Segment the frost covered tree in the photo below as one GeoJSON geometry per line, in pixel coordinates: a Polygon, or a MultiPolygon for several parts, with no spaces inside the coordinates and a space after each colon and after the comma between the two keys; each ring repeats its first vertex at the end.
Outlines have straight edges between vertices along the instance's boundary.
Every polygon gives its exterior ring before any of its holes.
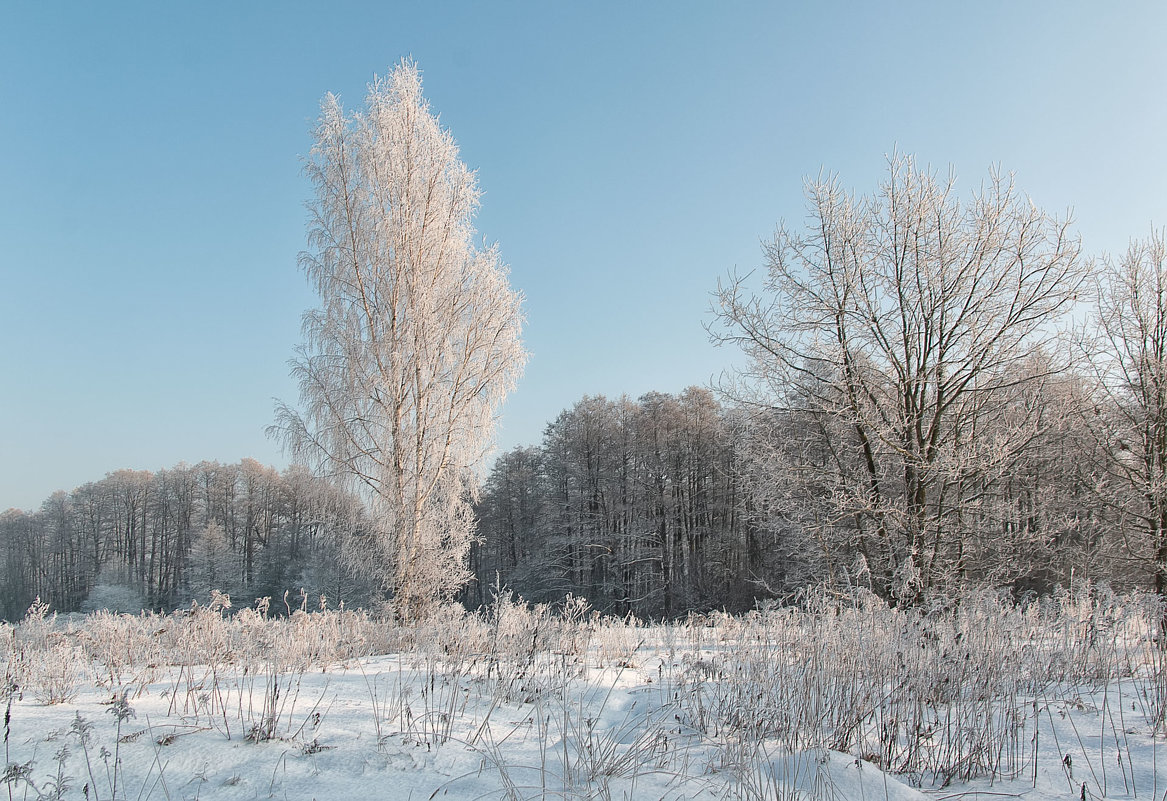
{"type": "Polygon", "coordinates": [[[1103,497],[1116,515],[1117,529],[1126,539],[1124,551],[1151,571],[1156,592],[1167,596],[1167,231],[1159,230],[1147,239],[1133,242],[1118,262],[1107,259],[1098,294],[1094,328],[1099,339],[1091,350],[1100,396],[1094,405],[1096,426],[1106,456],[1103,497]]]}
{"type": "Polygon", "coordinates": [[[764,249],[767,271],[760,291],[753,291],[745,278],[733,276],[719,288],[715,339],[740,346],[749,362],[725,388],[765,418],[755,429],[777,436],[751,446],[769,462],[761,495],[773,511],[788,515],[823,552],[825,573],[837,580],[857,578],[885,596],[909,603],[937,585],[981,578],[1001,566],[1000,534],[1008,525],[1000,501],[1000,482],[1044,434],[1039,417],[1012,414],[1028,388],[1065,368],[1057,359],[1034,357],[1055,352],[1052,323],[1072,306],[1086,271],[1067,221],[1050,217],[1017,192],[1010,177],[995,173],[965,203],[957,198],[954,177],[945,180],[917,167],[910,157],[894,156],[879,191],[865,198],[845,192],[836,177],[807,183],[808,223],[802,232],[781,227],[764,249]]]}
{"type": "Polygon", "coordinates": [[[423,99],[417,65],[405,60],[386,77],[369,84],[364,110],[347,113],[333,94],[324,99],[306,172],[314,187],[307,249],[299,263],[320,297],[319,307],[304,314],[304,342],[292,370],[300,385],[301,411],[280,405],[277,425],[294,455],[362,488],[373,509],[377,529],[364,556],[380,570],[400,616],[418,617],[435,601],[450,597],[469,577],[465,557],[474,532],[470,502],[476,486],[476,471],[492,442],[495,412],[520,375],[526,356],[521,343],[521,296],[512,290],[496,247],[476,247],[473,221],[481,195],[474,175],[459,159],[457,145],[423,99]]]}

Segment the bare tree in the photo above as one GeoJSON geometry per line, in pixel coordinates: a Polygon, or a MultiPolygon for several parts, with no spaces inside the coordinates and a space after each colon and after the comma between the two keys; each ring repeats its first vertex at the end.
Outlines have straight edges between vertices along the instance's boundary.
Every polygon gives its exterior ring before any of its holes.
{"type": "Polygon", "coordinates": [[[979,566],[975,551],[979,541],[1001,529],[986,501],[994,484],[1041,433],[1029,419],[1014,421],[1004,413],[1025,385],[1060,369],[1052,360],[1035,372],[1031,356],[1052,342],[1051,323],[1071,306],[1085,273],[1067,222],[1049,217],[1017,192],[1010,177],[994,172],[967,204],[956,199],[953,176],[942,181],[903,156],[893,156],[880,191],[866,198],[845,193],[836,177],[807,183],[809,220],[802,234],[780,227],[764,249],[768,271],[760,294],[750,292],[746,279],[733,276],[719,288],[714,339],[741,346],[750,362],[725,389],[769,415],[764,429],[792,432],[774,451],[772,481],[787,484],[788,510],[827,551],[827,569],[835,575],[865,573],[878,592],[908,602],[940,581],[959,580],[979,566]]]}
{"type": "Polygon", "coordinates": [[[1106,459],[1106,478],[1103,496],[1117,513],[1118,530],[1127,537],[1125,552],[1151,571],[1156,592],[1167,596],[1167,231],[1159,230],[1145,240],[1132,242],[1125,255],[1116,263],[1108,259],[1103,262],[1106,269],[1099,288],[1094,328],[1100,340],[1091,350],[1101,396],[1095,404],[1095,418],[1106,459]]]}
{"type": "Polygon", "coordinates": [[[521,296],[510,289],[497,249],[475,247],[473,219],[480,200],[475,177],[458,158],[457,146],[424,101],[417,66],[405,60],[386,78],[376,78],[369,87],[364,110],[347,115],[334,95],[325,97],[306,171],[314,186],[308,248],[300,263],[320,297],[320,307],[304,314],[305,342],[292,370],[299,381],[303,414],[281,404],[277,424],[294,454],[333,474],[357,481],[373,505],[379,531],[366,556],[383,571],[399,614],[416,617],[433,601],[448,597],[467,579],[466,553],[474,531],[469,501],[475,489],[475,471],[492,442],[496,409],[518,379],[526,356],[520,340],[521,296]]]}

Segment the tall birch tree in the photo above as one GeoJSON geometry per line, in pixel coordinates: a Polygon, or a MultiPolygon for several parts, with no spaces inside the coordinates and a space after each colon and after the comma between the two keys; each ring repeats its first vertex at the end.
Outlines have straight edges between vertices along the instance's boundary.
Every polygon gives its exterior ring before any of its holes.
{"type": "Polygon", "coordinates": [[[474,533],[470,502],[476,490],[476,471],[492,442],[496,410],[516,382],[527,357],[521,342],[521,296],[512,290],[496,247],[477,247],[473,221],[481,199],[475,175],[460,161],[456,143],[423,98],[416,64],[407,60],[369,85],[364,109],[347,114],[336,95],[325,96],[306,172],[314,187],[307,248],[299,263],[320,297],[320,306],[303,315],[304,342],[292,366],[300,387],[301,411],[279,405],[277,425],[293,455],[360,486],[374,513],[376,533],[362,550],[361,560],[380,569],[399,616],[423,616],[432,603],[450,597],[469,577],[465,558],[474,533]]]}

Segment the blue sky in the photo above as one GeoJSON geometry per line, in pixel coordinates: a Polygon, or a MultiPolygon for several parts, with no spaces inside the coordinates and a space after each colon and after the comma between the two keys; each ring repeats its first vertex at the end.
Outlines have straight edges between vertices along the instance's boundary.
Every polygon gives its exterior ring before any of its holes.
{"type": "Polygon", "coordinates": [[[502,446],[538,442],[545,423],[584,394],[637,395],[706,383],[735,357],[710,346],[702,326],[718,276],[760,263],[759,245],[779,219],[802,220],[802,179],[825,168],[859,191],[873,190],[893,147],[945,171],[951,163],[966,190],[976,187],[993,163],[1016,172],[1019,187],[1052,212],[1072,208],[1088,253],[1118,250],[1167,220],[1167,3],[908,3],[107,3],[13,0],[0,8],[0,507],[34,508],[50,494],[125,468],[156,470],[182,461],[255,459],[283,466],[279,447],[264,436],[275,398],[296,400],[286,363],[299,339],[299,314],[314,301],[295,262],[304,242],[306,183],[299,170],[321,97],[330,90],[357,106],[371,77],[411,55],[422,68],[425,92],[485,190],[478,232],[500,246],[514,285],[525,293],[530,362],[524,379],[502,412],[502,446]]]}

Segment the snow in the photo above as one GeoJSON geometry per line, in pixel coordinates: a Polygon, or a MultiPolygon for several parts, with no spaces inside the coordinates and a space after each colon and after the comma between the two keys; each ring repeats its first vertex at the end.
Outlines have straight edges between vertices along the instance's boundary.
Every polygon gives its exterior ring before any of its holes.
{"type": "MultiPolygon", "coordinates": [[[[532,702],[491,709],[487,698],[474,703],[466,682],[431,689],[461,716],[448,741],[419,737],[418,732],[441,730],[444,720],[423,721],[411,730],[387,727],[378,739],[367,680],[406,675],[395,691],[418,699],[426,690],[421,672],[405,669],[399,656],[366,659],[360,664],[304,675],[299,681],[297,702],[286,707],[276,737],[260,743],[249,741],[236,720],[215,722],[171,713],[168,692],[174,680],[150,684],[130,701],[134,715],[117,727],[108,692],[90,685],[67,704],[44,705],[27,699],[12,704],[8,763],[32,763],[34,783],[43,788],[57,773],[56,757],[65,746],[64,770],[73,798],[90,781],[90,797],[149,798],[228,800],[263,798],[575,798],[722,798],[736,795],[737,778],[721,761],[721,753],[675,724],[669,727],[651,685],[600,671],[594,682],[569,692],[566,703],[532,702]],[[79,719],[93,725],[88,757],[92,780],[74,723],[79,719]]],[[[922,793],[845,754],[823,751],[773,757],[752,765],[744,782],[762,789],[778,784],[809,793],[826,787],[827,797],[916,801],[922,793]]],[[[246,706],[261,704],[261,699],[243,697],[233,715],[246,721],[246,706]]],[[[17,798],[26,791],[14,782],[17,798]]]]}
{"type": "MultiPolygon", "coordinates": [[[[984,740],[985,747],[1010,750],[989,755],[956,749],[955,740],[996,730],[967,715],[901,746],[958,754],[950,775],[884,772],[879,763],[913,764],[897,750],[881,757],[871,740],[852,736],[847,754],[802,733],[774,734],[759,710],[792,710],[763,695],[783,688],[757,686],[755,702],[725,690],[746,675],[754,655],[743,650],[745,624],[725,618],[710,628],[590,621],[569,638],[545,616],[492,624],[443,620],[444,630],[416,630],[410,639],[368,619],[308,615],[282,623],[238,616],[233,620],[201,610],[186,619],[139,616],[48,625],[49,620],[6,629],[8,698],[5,726],[6,771],[0,790],[12,798],[167,799],[531,799],[852,799],[878,801],[1029,799],[1167,799],[1167,742],[1155,726],[1161,711],[1162,661],[1135,637],[1128,648],[1112,644],[1114,670],[1096,679],[1053,681],[1032,695],[1006,696],[993,703],[1013,721],[1018,735],[984,740]],[[395,653],[291,660],[286,651],[330,630],[347,642],[379,636],[403,644],[395,653]],[[136,658],[155,660],[118,671],[86,662],[86,636],[116,623],[131,631],[123,642],[136,658]],[[146,658],[147,648],[171,635],[187,640],[213,629],[235,644],[219,661],[183,662],[170,644],[146,658]],[[38,683],[51,674],[68,683],[64,700],[49,704],[38,683]],[[961,760],[998,765],[996,772],[960,776],[961,760]],[[724,698],[738,699],[740,719],[716,710],[724,698]],[[247,652],[243,631],[266,650],[247,652]],[[49,671],[52,654],[73,660],[49,671]],[[540,638],[574,647],[535,647],[540,638]]],[[[945,709],[968,710],[954,701],[936,708],[935,721],[945,721],[945,709]]],[[[868,735],[889,720],[864,722],[868,735]]],[[[763,654],[776,666],[782,651],[763,654]]],[[[874,670],[875,654],[863,654],[874,670]]]]}

